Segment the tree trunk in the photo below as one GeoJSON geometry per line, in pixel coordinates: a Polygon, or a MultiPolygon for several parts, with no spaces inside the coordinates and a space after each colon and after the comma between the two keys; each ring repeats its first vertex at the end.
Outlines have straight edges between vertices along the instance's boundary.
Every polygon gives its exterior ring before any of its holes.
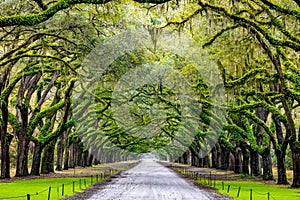
{"type": "Polygon", "coordinates": [[[281,152],[279,150],[275,151],[275,152],[277,159],[277,163],[278,179],[277,184],[289,184],[287,180],[286,172],[285,161],[285,153],[281,152]]]}
{"type": "Polygon", "coordinates": [[[188,157],[187,152],[183,152],[185,153],[182,155],[183,160],[183,164],[187,164],[188,162],[188,157]]]}
{"type": "Polygon", "coordinates": [[[88,151],[84,151],[82,155],[83,162],[81,163],[83,163],[83,167],[86,167],[88,164],[87,165],[88,161],[88,155],[89,157],[88,151]]]}
{"type": "Polygon", "coordinates": [[[213,148],[211,152],[212,156],[211,155],[212,159],[212,168],[217,168],[217,161],[218,163],[217,158],[217,151],[216,146],[214,147],[213,148]]]}
{"type": "Polygon", "coordinates": [[[30,175],[34,175],[39,176],[40,174],[41,157],[43,148],[40,144],[35,144],[34,153],[32,163],[32,167],[30,175]]]}
{"type": "Polygon", "coordinates": [[[83,152],[80,146],[76,143],[76,163],[75,161],[77,167],[78,166],[84,167],[83,152]]]}
{"type": "Polygon", "coordinates": [[[63,170],[68,170],[69,168],[69,159],[70,149],[66,144],[64,159],[64,165],[63,170]]]}
{"type": "Polygon", "coordinates": [[[206,168],[209,168],[210,166],[209,158],[208,155],[202,158],[202,166],[206,168]]]}
{"type": "Polygon", "coordinates": [[[249,175],[249,153],[244,145],[241,146],[243,158],[242,165],[242,174],[249,175]]]}
{"type": "Polygon", "coordinates": [[[55,141],[53,141],[45,147],[44,152],[42,158],[42,160],[41,173],[44,174],[54,173],[54,155],[55,145],[55,141]]]}
{"type": "Polygon", "coordinates": [[[64,168],[62,168],[63,160],[64,144],[64,132],[59,138],[59,140],[57,144],[57,157],[56,170],[60,171],[64,168]]]}
{"type": "Polygon", "coordinates": [[[17,150],[17,158],[16,173],[16,177],[28,176],[29,175],[28,168],[28,155],[30,139],[29,139],[24,130],[22,130],[19,135],[18,138],[19,140],[17,150]]]}
{"type": "Polygon", "coordinates": [[[251,150],[250,151],[251,160],[250,158],[251,174],[251,176],[260,176],[260,170],[259,159],[259,155],[257,151],[251,150]]]}
{"type": "Polygon", "coordinates": [[[242,151],[238,150],[237,151],[234,155],[234,173],[238,173],[237,174],[241,173],[241,152],[242,151]]]}
{"type": "Polygon", "coordinates": [[[230,154],[228,149],[224,148],[221,147],[221,169],[224,170],[228,170],[229,168],[229,154],[230,154]]]}
{"type": "Polygon", "coordinates": [[[235,156],[231,153],[230,152],[229,159],[229,169],[230,171],[234,171],[235,169],[235,156]]]}
{"type": "Polygon", "coordinates": [[[7,101],[8,103],[7,98],[4,103],[0,102],[1,109],[2,115],[2,121],[0,122],[1,128],[0,126],[1,148],[1,178],[10,178],[9,157],[9,149],[7,133],[8,116],[7,101]]]}
{"type": "Polygon", "coordinates": [[[68,167],[70,168],[74,168],[75,166],[75,143],[73,142],[70,146],[69,156],[69,160],[68,167]]]}
{"type": "Polygon", "coordinates": [[[67,129],[65,138],[67,139],[65,139],[64,152],[64,165],[63,169],[66,170],[68,170],[69,166],[70,150],[70,140],[68,139],[71,129],[69,129],[71,128],[67,129]]]}
{"type": "Polygon", "coordinates": [[[292,151],[293,167],[293,180],[292,187],[294,187],[299,188],[300,186],[300,147],[299,147],[295,145],[296,146],[291,147],[292,151]]]}
{"type": "Polygon", "coordinates": [[[9,85],[9,74],[11,69],[9,68],[4,69],[6,70],[1,70],[0,83],[0,95],[2,98],[0,101],[0,130],[0,140],[1,148],[0,152],[1,162],[1,175],[0,173],[1,178],[10,178],[10,160],[9,149],[10,143],[12,139],[10,135],[9,136],[7,132],[8,122],[8,95],[3,97],[2,92],[8,83],[9,85]]]}
{"type": "Polygon", "coordinates": [[[272,180],[274,179],[272,169],[272,160],[270,152],[270,146],[263,152],[262,157],[263,173],[263,180],[272,180]]]}
{"type": "Polygon", "coordinates": [[[89,167],[91,167],[93,163],[93,155],[89,153],[87,165],[89,167]]]}
{"type": "Polygon", "coordinates": [[[97,157],[94,157],[94,162],[93,160],[94,165],[96,165],[101,164],[100,160],[97,159],[97,157]]]}
{"type": "MultiPolygon", "coordinates": [[[[194,152],[194,150],[191,150],[191,164],[192,166],[196,166],[196,158],[197,156],[194,152]]],[[[193,148],[192,146],[191,148],[193,148]]]]}
{"type": "Polygon", "coordinates": [[[280,149],[275,149],[275,154],[277,158],[277,163],[278,179],[277,184],[289,184],[287,180],[285,162],[286,150],[286,146],[284,142],[284,136],[281,123],[277,118],[276,116],[272,116],[274,122],[276,127],[276,136],[278,141],[278,145],[282,145],[280,149]]]}

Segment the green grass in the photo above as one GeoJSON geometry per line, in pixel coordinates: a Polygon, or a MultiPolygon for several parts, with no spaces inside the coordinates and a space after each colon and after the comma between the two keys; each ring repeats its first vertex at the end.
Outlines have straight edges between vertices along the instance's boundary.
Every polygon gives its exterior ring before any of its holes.
{"type": "MultiPolygon", "coordinates": [[[[224,189],[223,191],[222,181],[216,181],[215,185],[218,190],[221,194],[225,194],[238,200],[249,200],[250,198],[250,189],[252,189],[252,199],[255,200],[268,200],[268,193],[270,194],[269,199],[272,200],[296,200],[300,199],[300,190],[283,187],[275,185],[270,185],[260,182],[246,180],[244,181],[225,181],[224,184],[224,189]],[[240,186],[240,192],[239,197],[237,197],[238,189],[240,186]],[[229,184],[230,188],[229,193],[227,193],[228,187],[229,184]]],[[[196,182],[200,182],[199,180],[196,182]]],[[[204,183],[203,181],[202,179],[202,183],[204,183]]]]}
{"type": "MultiPolygon", "coordinates": [[[[31,200],[48,200],[48,195],[49,187],[51,187],[51,200],[56,200],[73,194],[73,180],[75,183],[75,192],[80,192],[91,184],[91,177],[84,178],[46,178],[26,180],[18,180],[8,183],[0,183],[0,199],[9,199],[12,197],[16,197],[20,196],[20,198],[13,198],[16,199],[26,199],[26,194],[30,194],[31,200]],[[64,183],[64,194],[62,197],[62,186],[64,183]],[[81,190],[79,185],[81,179],[81,190]],[[87,183],[85,187],[84,180],[87,183]]],[[[93,182],[95,182],[97,178],[93,177],[93,182]]]]}
{"type": "MultiPolygon", "coordinates": [[[[210,182],[202,176],[201,181],[198,179],[196,182],[204,185],[215,186],[218,190],[219,193],[224,194],[233,198],[237,200],[250,200],[250,191],[252,188],[252,200],[268,200],[268,192],[269,194],[269,200],[300,200],[300,189],[293,189],[288,186],[284,186],[268,184],[262,182],[247,180],[225,181],[223,181],[224,185],[224,190],[223,187],[222,181],[210,182]],[[237,195],[240,186],[240,191],[238,198],[237,195]],[[228,188],[228,184],[230,187],[229,191],[227,194],[228,188]]],[[[183,170],[182,168],[175,168],[173,169],[183,174],[191,175],[191,173],[183,170]]],[[[252,178],[249,176],[241,175],[240,178],[252,178]]]]}

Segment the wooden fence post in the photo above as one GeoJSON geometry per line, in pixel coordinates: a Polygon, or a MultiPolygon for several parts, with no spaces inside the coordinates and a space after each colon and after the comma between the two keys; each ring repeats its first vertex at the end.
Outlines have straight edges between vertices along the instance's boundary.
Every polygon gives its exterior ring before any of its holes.
{"type": "Polygon", "coordinates": [[[62,196],[64,196],[64,184],[62,184],[62,196]]]}
{"type": "Polygon", "coordinates": [[[48,194],[48,200],[50,200],[51,192],[51,187],[49,187],[48,194]]]}
{"type": "Polygon", "coordinates": [[[238,189],[237,197],[239,197],[240,191],[240,186],[238,189]]]}
{"type": "Polygon", "coordinates": [[[229,193],[230,189],[230,185],[228,185],[227,193],[229,193]]]}

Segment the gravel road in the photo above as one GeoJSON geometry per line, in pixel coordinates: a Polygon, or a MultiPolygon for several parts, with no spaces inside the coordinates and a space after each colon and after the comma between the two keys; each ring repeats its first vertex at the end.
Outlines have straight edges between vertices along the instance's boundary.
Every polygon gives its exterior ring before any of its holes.
{"type": "Polygon", "coordinates": [[[115,179],[101,190],[98,191],[89,198],[89,200],[203,200],[216,199],[205,191],[195,187],[184,179],[180,177],[173,171],[151,160],[145,160],[133,168],[123,172],[121,178],[115,179]]]}

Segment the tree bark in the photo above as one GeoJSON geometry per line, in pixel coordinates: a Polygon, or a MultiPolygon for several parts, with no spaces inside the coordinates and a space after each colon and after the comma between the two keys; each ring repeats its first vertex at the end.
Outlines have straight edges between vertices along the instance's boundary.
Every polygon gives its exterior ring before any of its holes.
{"type": "Polygon", "coordinates": [[[1,148],[1,178],[10,178],[10,170],[9,163],[10,165],[9,156],[9,146],[7,130],[8,120],[8,109],[7,107],[8,99],[5,99],[4,102],[0,102],[1,111],[2,117],[2,121],[0,122],[1,130],[0,128],[1,148]]]}
{"type": "Polygon", "coordinates": [[[57,157],[56,170],[61,171],[63,168],[63,161],[64,145],[64,132],[59,138],[57,145],[57,157]]]}
{"type": "Polygon", "coordinates": [[[216,168],[217,166],[217,160],[216,160],[217,158],[217,154],[216,147],[213,147],[211,152],[212,164],[212,168],[216,168]]]}
{"type": "Polygon", "coordinates": [[[242,155],[243,155],[242,168],[242,174],[249,175],[249,153],[244,145],[241,145],[242,155]]]}
{"type": "Polygon", "coordinates": [[[74,168],[75,166],[75,143],[73,142],[70,146],[69,156],[69,160],[68,167],[70,168],[74,168]]]}
{"type": "Polygon", "coordinates": [[[234,173],[238,173],[237,174],[241,173],[241,166],[242,164],[241,159],[242,161],[241,156],[241,151],[238,149],[236,153],[234,155],[234,173]]]}
{"type": "Polygon", "coordinates": [[[277,163],[278,179],[277,184],[289,184],[287,180],[286,172],[285,161],[285,153],[281,152],[279,150],[275,151],[275,152],[277,159],[277,163]]]}
{"type": "Polygon", "coordinates": [[[31,175],[39,176],[40,174],[41,159],[43,147],[39,144],[35,144],[34,153],[32,163],[32,168],[30,174],[31,175]]]}
{"type": "Polygon", "coordinates": [[[28,168],[28,155],[30,139],[32,132],[33,131],[35,127],[29,127],[29,121],[28,123],[29,113],[29,103],[32,96],[36,88],[35,87],[39,80],[41,76],[42,75],[30,75],[28,76],[24,76],[21,80],[20,86],[19,87],[17,96],[16,113],[18,120],[21,125],[21,129],[16,134],[18,140],[17,155],[16,176],[18,177],[23,176],[27,176],[29,175],[28,168]],[[28,133],[28,128],[32,129],[30,133],[28,133]]]}
{"type": "Polygon", "coordinates": [[[230,152],[229,159],[229,169],[230,171],[234,171],[235,169],[235,156],[231,153],[230,152]]]}
{"type": "Polygon", "coordinates": [[[29,139],[24,130],[22,130],[18,137],[19,140],[17,150],[17,158],[16,173],[16,177],[28,176],[29,175],[28,168],[28,156],[30,139],[29,139]]]}
{"type": "Polygon", "coordinates": [[[68,145],[66,145],[64,159],[64,163],[63,170],[68,170],[69,168],[69,159],[70,149],[68,145]]]}
{"type": "Polygon", "coordinates": [[[272,116],[273,119],[276,127],[276,135],[278,142],[279,145],[281,145],[281,149],[277,148],[275,150],[275,154],[277,158],[277,163],[278,179],[277,184],[289,184],[287,180],[285,162],[286,150],[287,146],[285,145],[284,136],[282,128],[281,123],[277,118],[276,116],[272,116]]]}
{"type": "Polygon", "coordinates": [[[229,156],[230,152],[229,154],[230,151],[227,149],[221,146],[221,169],[224,170],[228,170],[229,168],[229,156]]]}
{"type": "Polygon", "coordinates": [[[263,173],[263,180],[272,180],[274,179],[272,169],[272,160],[270,152],[270,146],[263,152],[262,157],[263,173]]]}
{"type": "Polygon", "coordinates": [[[87,167],[91,167],[93,163],[93,155],[89,153],[88,155],[87,166],[87,167]]]}
{"type": "Polygon", "coordinates": [[[259,156],[258,152],[251,149],[250,151],[250,155],[251,159],[250,160],[251,176],[260,176],[260,169],[259,160],[259,156]]]}
{"type": "Polygon", "coordinates": [[[55,145],[55,141],[53,141],[44,148],[44,152],[42,158],[42,160],[41,173],[44,174],[54,173],[54,155],[55,145]]]}
{"type": "Polygon", "coordinates": [[[292,187],[294,187],[299,188],[300,186],[300,149],[299,147],[295,145],[296,146],[291,147],[292,151],[293,167],[293,180],[292,187]]]}

